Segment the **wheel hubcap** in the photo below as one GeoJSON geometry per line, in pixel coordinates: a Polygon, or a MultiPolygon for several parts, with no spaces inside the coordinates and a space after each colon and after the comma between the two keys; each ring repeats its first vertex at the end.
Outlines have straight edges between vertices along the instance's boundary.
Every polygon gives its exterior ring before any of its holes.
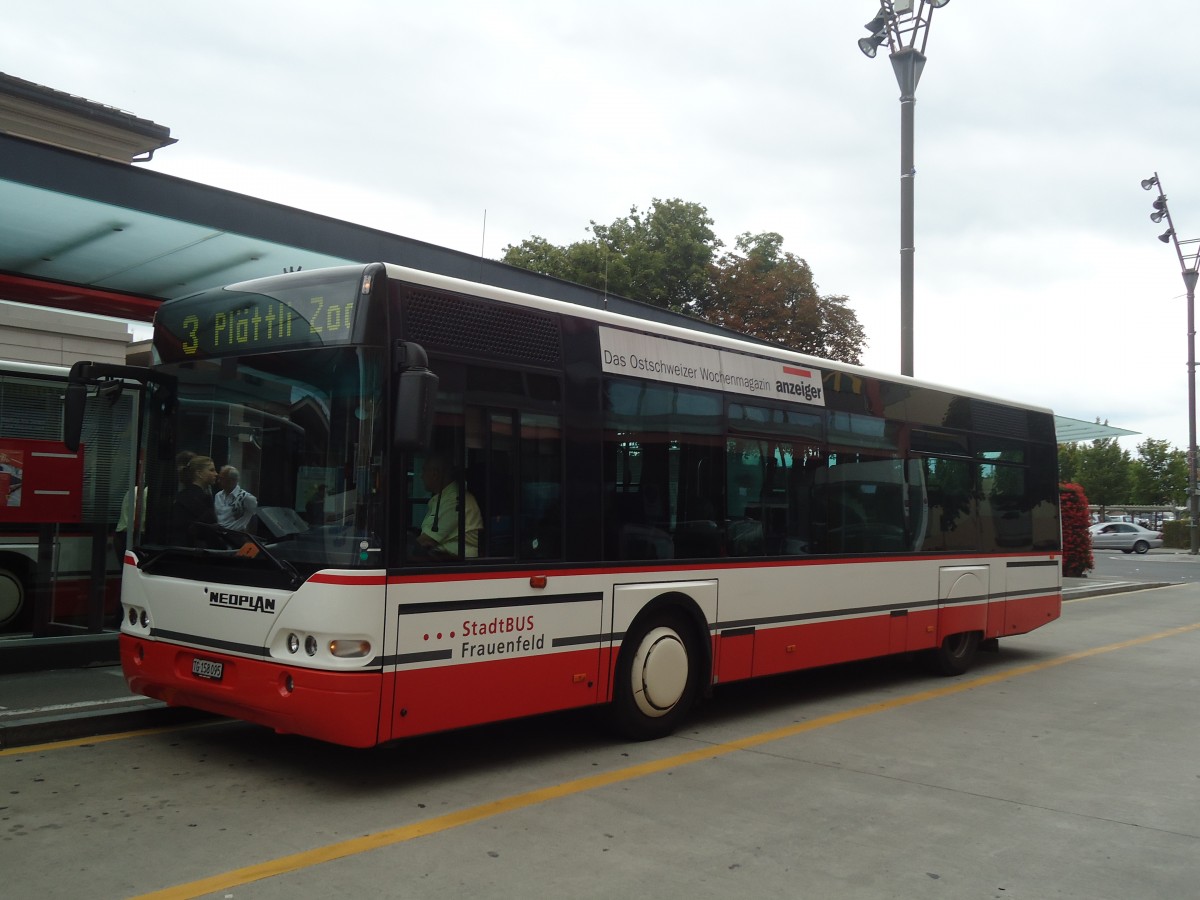
{"type": "Polygon", "coordinates": [[[677,634],[670,628],[662,627],[651,630],[643,640],[633,663],[635,701],[642,712],[648,716],[658,717],[667,714],[683,697],[688,681],[689,664],[686,646],[677,634]]]}

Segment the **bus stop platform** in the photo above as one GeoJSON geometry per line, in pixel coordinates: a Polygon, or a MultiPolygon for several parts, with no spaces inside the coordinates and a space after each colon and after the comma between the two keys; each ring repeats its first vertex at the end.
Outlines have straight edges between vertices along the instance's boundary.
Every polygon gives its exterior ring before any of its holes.
{"type": "MultiPolygon", "coordinates": [[[[163,702],[129,693],[119,665],[93,664],[78,667],[0,675],[0,750],[150,728],[166,727],[214,718],[209,714],[186,708],[170,707],[163,702]]],[[[1068,600],[1161,587],[1166,583],[1131,582],[1113,578],[1093,576],[1089,578],[1064,578],[1063,598],[1068,600]]]]}

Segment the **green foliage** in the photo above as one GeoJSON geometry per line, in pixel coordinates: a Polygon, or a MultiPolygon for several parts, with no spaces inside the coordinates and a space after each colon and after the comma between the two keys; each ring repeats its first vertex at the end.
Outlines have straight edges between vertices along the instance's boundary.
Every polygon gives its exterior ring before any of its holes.
{"type": "Polygon", "coordinates": [[[1058,445],[1058,456],[1059,478],[1062,482],[1072,483],[1078,481],[1079,461],[1083,451],[1079,443],[1064,443],[1058,445]]]}
{"type": "Polygon", "coordinates": [[[1186,455],[1183,451],[1172,448],[1166,441],[1148,439],[1137,446],[1139,457],[1132,464],[1131,478],[1132,488],[1132,502],[1154,505],[1182,506],[1187,500],[1187,470],[1186,455]]]}
{"type": "Polygon", "coordinates": [[[665,201],[655,198],[644,214],[634,205],[627,216],[607,225],[590,222],[591,239],[559,247],[536,235],[504,250],[503,262],[680,312],[692,312],[708,288],[710,267],[721,245],[711,228],[713,221],[703,206],[675,199],[665,201]]]}
{"type": "Polygon", "coordinates": [[[807,261],[782,251],[783,237],[775,232],[755,235],[744,233],[737,238],[736,251],[722,255],[715,268],[709,303],[698,310],[708,321],[813,355],[859,364],[866,335],[844,296],[820,296],[807,261]]]}
{"type": "Polygon", "coordinates": [[[606,226],[590,222],[591,239],[560,247],[536,236],[505,248],[504,262],[681,312],[805,353],[859,364],[866,336],[845,296],[820,296],[808,262],[782,250],[783,236],[773,232],[740,235],[734,251],[717,256],[723,245],[712,230],[713,221],[703,206],[676,199],[664,201],[656,198],[644,213],[632,206],[629,215],[606,226]]]}
{"type": "Polygon", "coordinates": [[[1058,449],[1059,477],[1064,481],[1074,481],[1081,485],[1093,504],[1105,506],[1136,504],[1159,506],[1181,506],[1186,503],[1187,475],[1186,454],[1163,441],[1148,439],[1137,446],[1138,456],[1136,460],[1120,447],[1114,437],[1085,444],[1076,443],[1060,445],[1058,449]]]}
{"type": "Polygon", "coordinates": [[[1165,547],[1176,549],[1190,549],[1190,523],[1186,520],[1177,519],[1164,522],[1162,526],[1165,547]]]}
{"type": "Polygon", "coordinates": [[[1080,452],[1075,473],[1076,478],[1093,504],[1104,506],[1116,505],[1131,502],[1132,474],[1130,453],[1119,446],[1116,438],[1106,438],[1092,441],[1090,445],[1083,446],[1080,452]]]}

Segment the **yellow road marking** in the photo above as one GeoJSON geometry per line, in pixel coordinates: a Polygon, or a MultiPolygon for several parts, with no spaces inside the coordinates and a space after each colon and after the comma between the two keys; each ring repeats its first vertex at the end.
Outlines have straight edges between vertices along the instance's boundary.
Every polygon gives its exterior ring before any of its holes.
{"type": "Polygon", "coordinates": [[[836,724],[922,702],[945,697],[1059,666],[1070,662],[1147,643],[1200,629],[1199,622],[1148,635],[1086,650],[882,702],[875,703],[696,750],[511,796],[415,823],[293,854],[136,897],[131,900],[187,900],[404,842],[467,825],[510,812],[744,750],[836,724]]]}
{"type": "Polygon", "coordinates": [[[0,750],[0,758],[51,750],[56,750],[104,743],[131,738],[223,724],[227,724],[228,720],[220,720],[183,725],[162,726],[58,741],[10,748],[0,750]]]}

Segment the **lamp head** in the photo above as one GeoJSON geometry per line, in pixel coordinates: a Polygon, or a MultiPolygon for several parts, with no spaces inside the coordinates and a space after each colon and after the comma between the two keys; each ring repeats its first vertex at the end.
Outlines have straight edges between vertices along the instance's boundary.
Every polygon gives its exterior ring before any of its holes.
{"type": "Polygon", "coordinates": [[[1152,204],[1153,208],[1158,211],[1165,211],[1167,204],[1166,199],[1164,195],[1160,195],[1152,204]]]}
{"type": "Polygon", "coordinates": [[[1141,187],[1145,190],[1149,190],[1158,184],[1157,178],[1153,176],[1141,181],[1141,187]]]}
{"type": "Polygon", "coordinates": [[[1168,228],[1168,230],[1161,234],[1158,239],[1164,243],[1168,243],[1171,239],[1174,234],[1173,228],[1168,228]]]}
{"type": "Polygon", "coordinates": [[[863,38],[858,41],[858,46],[861,52],[870,59],[876,56],[878,47],[886,40],[886,31],[881,31],[867,38],[863,38]]]}
{"type": "Polygon", "coordinates": [[[1152,222],[1160,223],[1165,216],[1165,211],[1157,211],[1149,215],[1152,222]]]}
{"type": "Polygon", "coordinates": [[[935,9],[941,8],[945,6],[950,0],[928,0],[930,6],[935,9]]]}

